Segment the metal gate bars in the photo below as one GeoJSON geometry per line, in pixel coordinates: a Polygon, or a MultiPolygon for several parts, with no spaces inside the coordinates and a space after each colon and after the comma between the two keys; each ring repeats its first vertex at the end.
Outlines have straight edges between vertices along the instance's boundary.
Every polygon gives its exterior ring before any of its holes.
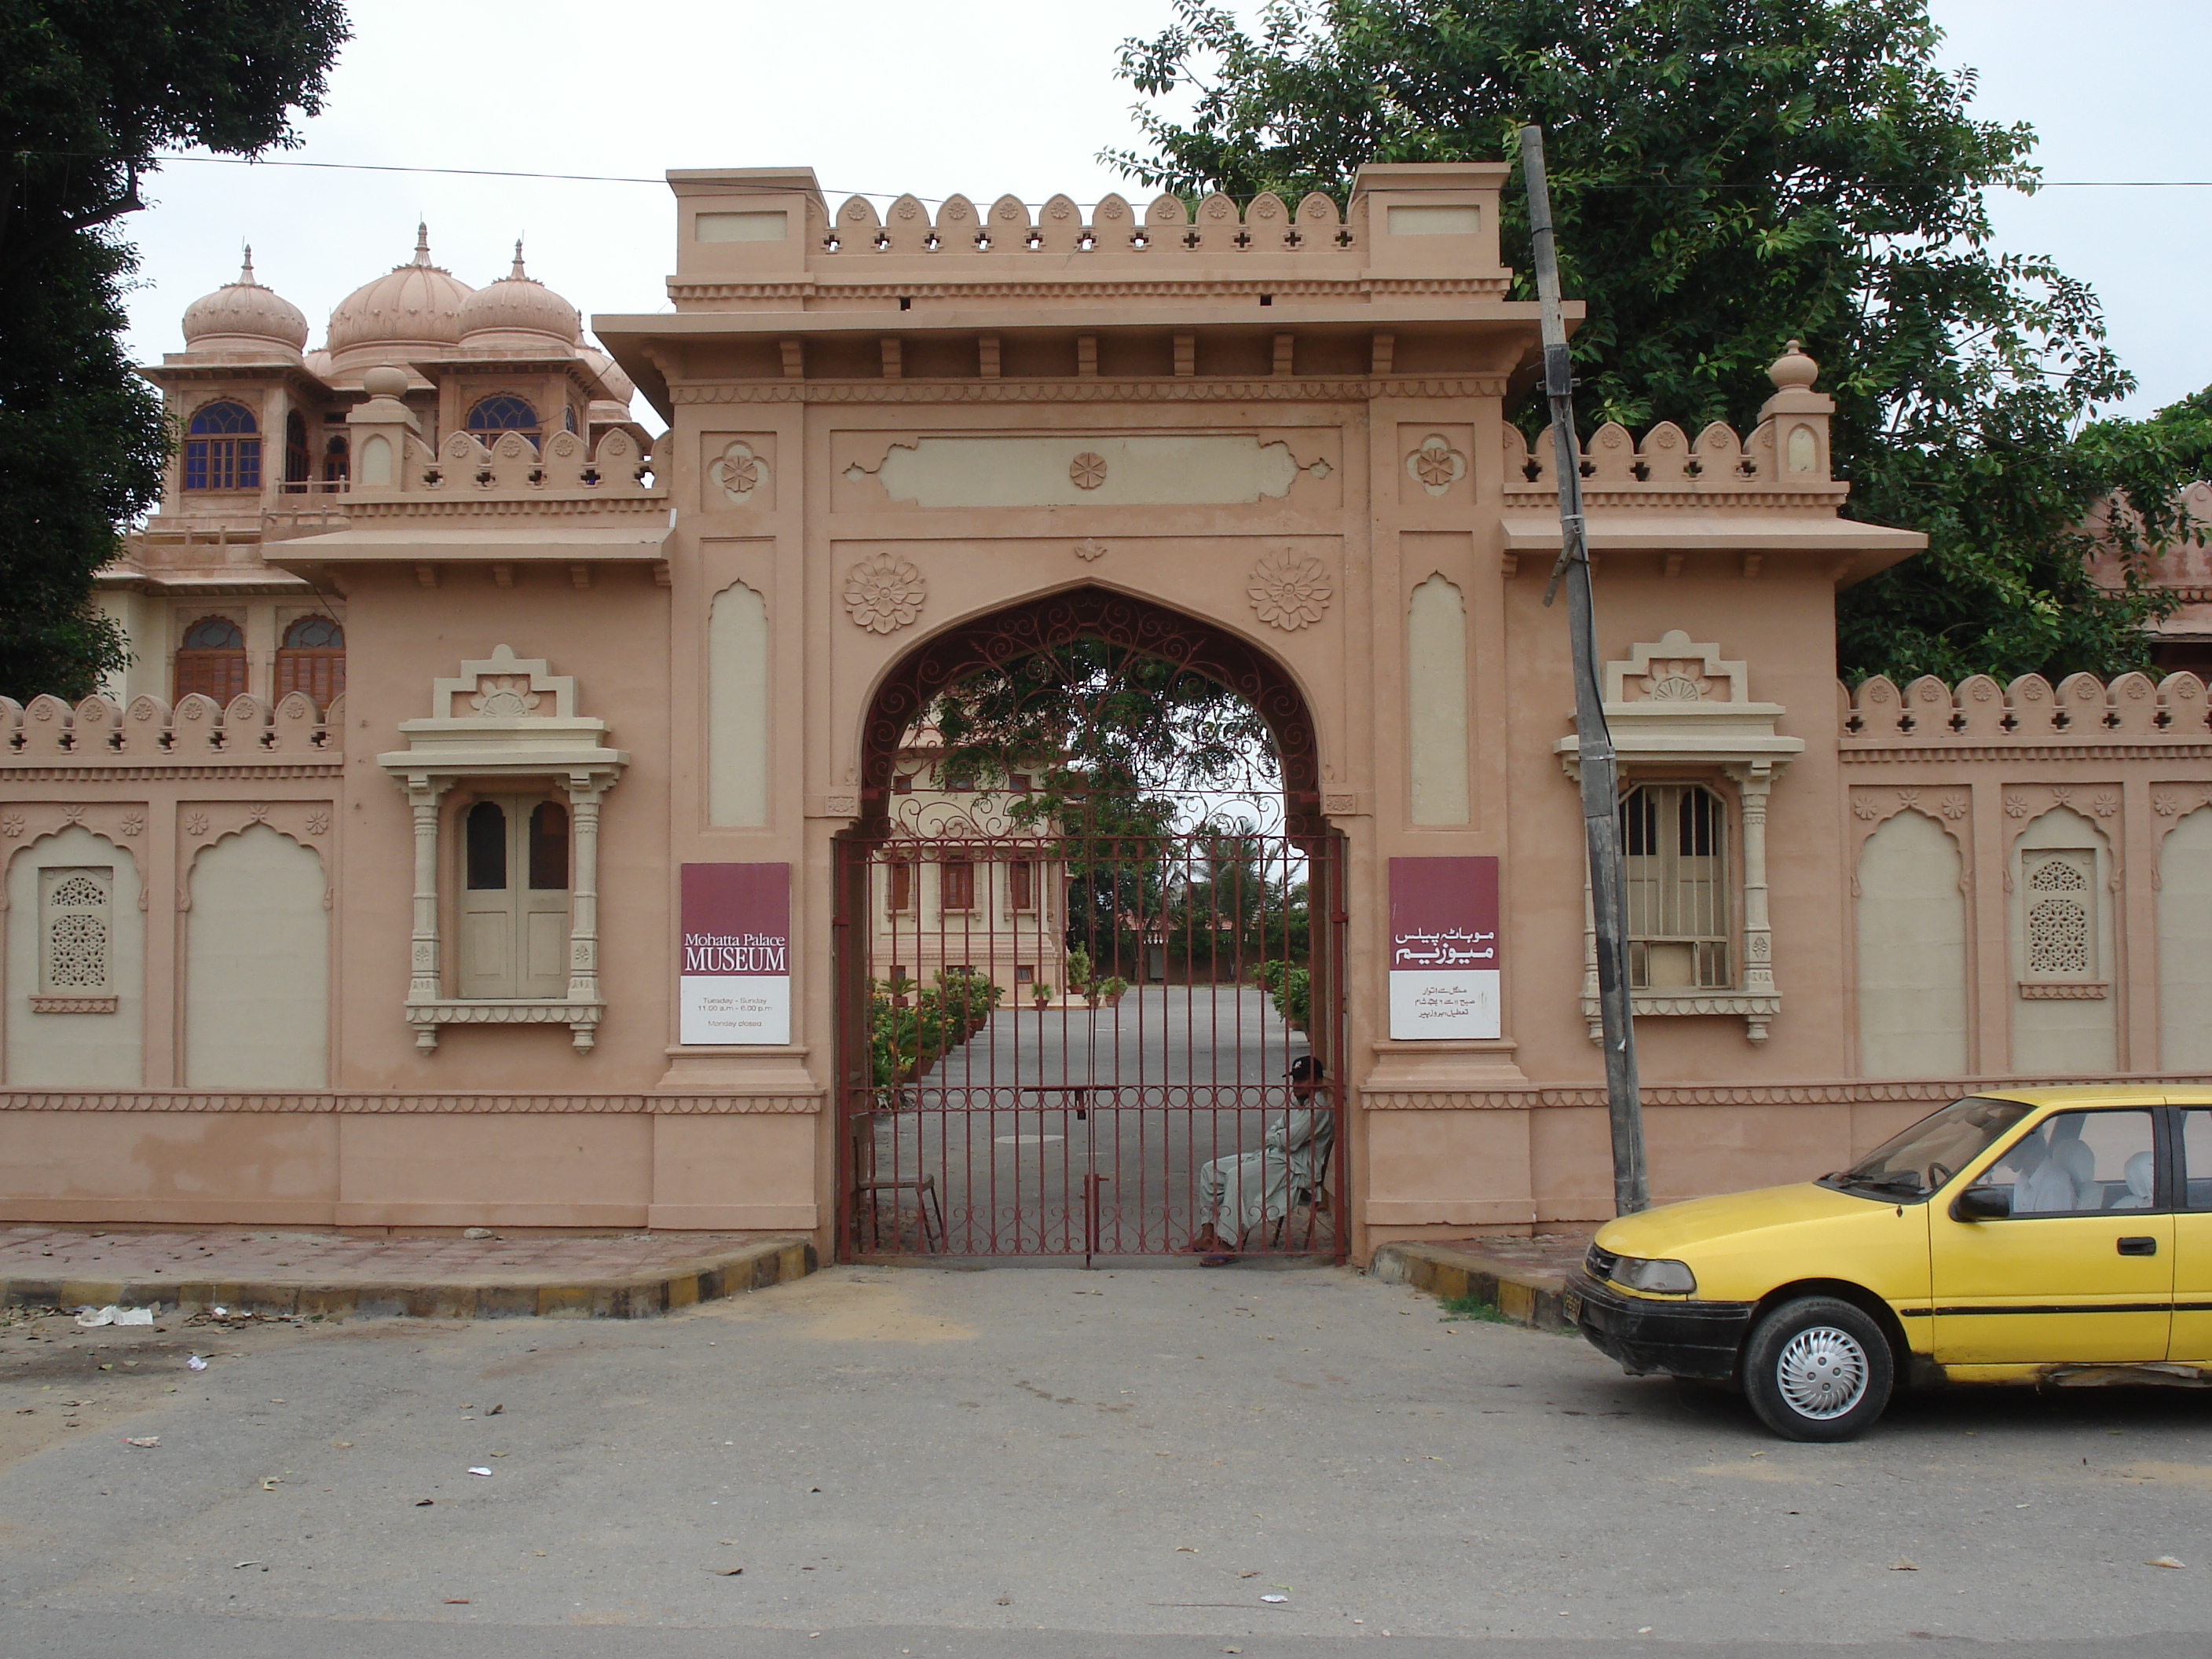
{"type": "Polygon", "coordinates": [[[948,789],[903,802],[891,821],[838,842],[840,1253],[847,1259],[1158,1256],[1187,1249],[1209,1224],[1224,1250],[1340,1258],[1347,1244],[1340,1124],[1344,941],[1341,839],[1204,820],[1170,829],[1079,799],[1024,816],[1018,792],[948,789]]]}

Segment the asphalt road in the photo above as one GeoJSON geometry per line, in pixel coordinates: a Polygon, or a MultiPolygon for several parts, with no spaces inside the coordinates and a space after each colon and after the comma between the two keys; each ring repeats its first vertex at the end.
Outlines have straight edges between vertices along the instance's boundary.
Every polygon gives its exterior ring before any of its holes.
{"type": "Polygon", "coordinates": [[[740,1656],[1317,1656],[1360,1641],[1428,1656],[1928,1654],[1997,1642],[2018,1655],[2205,1654],[2212,1598],[2212,1400],[2187,1391],[1964,1392],[1906,1401],[1867,1440],[1830,1449],[1771,1440],[1733,1398],[1626,1376],[1571,1337],[1444,1322],[1426,1297],[1339,1270],[846,1269],[659,1322],[356,1324],[251,1332],[0,1331],[0,1655],[468,1659],[740,1656]]]}

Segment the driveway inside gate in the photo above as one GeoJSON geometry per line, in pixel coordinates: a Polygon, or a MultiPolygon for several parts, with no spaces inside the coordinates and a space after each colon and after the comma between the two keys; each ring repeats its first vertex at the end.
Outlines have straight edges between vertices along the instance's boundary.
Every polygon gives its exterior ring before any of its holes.
{"type": "Polygon", "coordinates": [[[0,1653],[150,1659],[213,1650],[236,1659],[702,1659],[709,1656],[1150,1659],[1333,1655],[1354,1640],[1429,1659],[1520,1655],[1927,1656],[1978,1638],[2021,1655],[2200,1654],[2212,1620],[2212,1436],[2204,1401],[2185,1391],[1958,1392],[1905,1401],[1864,1441],[1834,1448],[1774,1442],[1734,1399],[1628,1377],[1571,1337],[1440,1319],[1430,1298],[1334,1268],[959,1271],[848,1267],[654,1322],[362,1322],[252,1334],[38,1327],[0,1329],[0,1653]]]}
{"type": "MultiPolygon", "coordinates": [[[[1259,1150],[1268,1123],[1288,1103],[1287,1066],[1310,1045],[1289,1030],[1258,987],[1201,984],[1134,987],[1115,1007],[1000,1007],[982,1031],[939,1061],[906,1096],[912,1109],[877,1116],[877,1174],[938,1180],[955,1255],[1083,1254],[1088,1238],[1105,1258],[1176,1251],[1194,1231],[1198,1170],[1207,1160],[1259,1150]],[[1097,1215],[1082,1214],[1087,1180],[1096,1180],[1097,1215]]],[[[1300,1206],[1287,1244],[1302,1253],[1334,1253],[1327,1216],[1313,1223],[1300,1206]]],[[[901,1243],[919,1243],[908,1197],[901,1243]]]]}

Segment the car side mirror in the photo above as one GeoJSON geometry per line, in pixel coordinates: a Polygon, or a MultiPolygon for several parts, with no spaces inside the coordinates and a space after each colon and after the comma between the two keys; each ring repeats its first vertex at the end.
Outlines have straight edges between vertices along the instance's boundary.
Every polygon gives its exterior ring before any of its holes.
{"type": "Polygon", "coordinates": [[[1971,1221],[2009,1218],[2012,1212],[2012,1194],[2009,1188],[1975,1185],[1962,1192],[1951,1206],[1951,1215],[1956,1220],[1971,1221]]]}

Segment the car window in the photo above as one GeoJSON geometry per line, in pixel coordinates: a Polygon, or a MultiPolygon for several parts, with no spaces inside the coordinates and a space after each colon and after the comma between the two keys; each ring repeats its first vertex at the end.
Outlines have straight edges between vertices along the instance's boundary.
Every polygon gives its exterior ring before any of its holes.
{"type": "Polygon", "coordinates": [[[2185,1207],[2195,1211],[2212,1210],[2212,1108],[2191,1108],[2179,1112],[2183,1170],[2181,1189],[2185,1207]]]}
{"type": "Polygon", "coordinates": [[[2156,1204],[2154,1114],[2147,1109],[2063,1112],[2047,1118],[2008,1150],[1976,1184],[2011,1189],[2013,1217],[2151,1209],[2156,1204]]]}
{"type": "Polygon", "coordinates": [[[2024,1103],[1990,1097],[1969,1097],[1950,1103],[1882,1144],[1847,1170],[1821,1176],[1821,1182],[1843,1191],[1914,1202],[1938,1188],[2033,1109],[2024,1103]]]}

